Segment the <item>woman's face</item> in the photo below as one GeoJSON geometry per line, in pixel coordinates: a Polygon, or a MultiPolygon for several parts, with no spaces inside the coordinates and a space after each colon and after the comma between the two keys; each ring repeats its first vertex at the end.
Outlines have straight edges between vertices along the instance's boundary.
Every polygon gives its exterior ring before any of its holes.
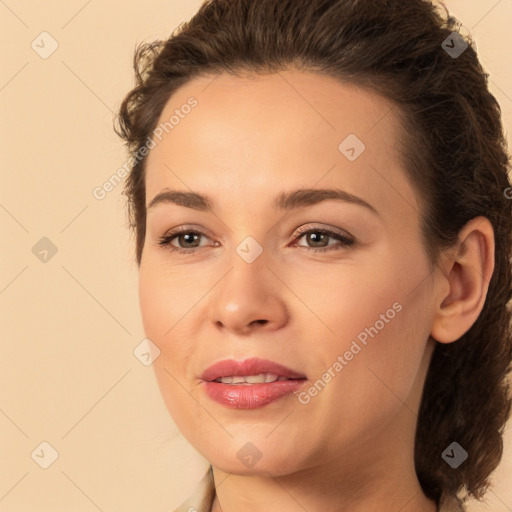
{"type": "Polygon", "coordinates": [[[140,302],[145,333],[162,351],[153,364],[161,393],[176,424],[193,446],[216,467],[233,473],[266,472],[281,475],[330,463],[357,465],[399,456],[397,450],[412,450],[417,408],[434,341],[429,340],[437,272],[430,273],[420,234],[419,203],[405,176],[397,148],[398,125],[390,104],[379,96],[328,77],[288,69],[283,73],[247,78],[224,75],[197,78],[174,93],[162,113],[148,158],[146,181],[147,229],[140,270],[140,302]],[[269,374],[268,382],[280,376],[278,383],[211,383],[214,378],[241,375],[269,374]],[[213,364],[227,360],[238,362],[255,358],[267,360],[262,366],[223,366],[204,374],[213,364]],[[172,191],[205,196],[211,209],[185,196],[162,196],[149,207],[156,195],[172,191]],[[286,367],[292,374],[272,366],[267,361],[286,367]],[[318,190],[338,191],[338,197],[322,193],[318,190]],[[295,191],[313,189],[318,193],[295,191]]]}

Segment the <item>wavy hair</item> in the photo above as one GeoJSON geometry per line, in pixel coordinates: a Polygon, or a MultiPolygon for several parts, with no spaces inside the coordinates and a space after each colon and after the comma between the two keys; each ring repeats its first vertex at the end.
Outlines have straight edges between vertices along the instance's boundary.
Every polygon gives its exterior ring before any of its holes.
{"type": "MultiPolygon", "coordinates": [[[[308,72],[319,73],[372,90],[391,101],[401,126],[399,145],[406,174],[420,200],[422,241],[432,269],[437,264],[440,251],[453,246],[463,225],[476,216],[486,216],[492,224],[495,237],[495,266],[482,312],[469,330],[457,341],[447,344],[437,343],[426,378],[415,435],[415,469],[425,495],[438,503],[443,495],[465,494],[481,500],[490,484],[489,477],[502,458],[504,426],[510,415],[511,399],[507,375],[512,367],[511,300],[512,200],[508,199],[510,158],[502,126],[500,105],[488,89],[488,74],[484,72],[471,37],[460,34],[461,23],[443,6],[427,0],[218,0],[207,0],[190,20],[182,24],[165,40],[140,44],[135,51],[134,64],[136,84],[121,103],[115,128],[132,153],[138,153],[152,134],[165,104],[178,88],[198,76],[225,72],[232,74],[277,72],[292,67],[308,72]],[[440,455],[455,440],[470,454],[467,460],[454,471],[440,455]],[[467,48],[456,58],[445,49],[453,46],[467,43],[467,48]]],[[[136,261],[140,265],[146,231],[145,158],[133,159],[123,194],[127,195],[129,223],[136,236],[136,261]]]]}

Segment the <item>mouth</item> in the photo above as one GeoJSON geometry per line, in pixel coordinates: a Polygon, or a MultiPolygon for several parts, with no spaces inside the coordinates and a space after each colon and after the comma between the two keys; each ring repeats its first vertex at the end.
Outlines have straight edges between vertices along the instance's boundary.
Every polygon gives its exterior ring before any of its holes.
{"type": "Polygon", "coordinates": [[[306,376],[277,363],[267,360],[253,358],[242,361],[225,360],[211,366],[201,376],[204,382],[206,394],[213,400],[230,409],[258,409],[301,389],[307,380],[306,376]]]}
{"type": "Polygon", "coordinates": [[[287,377],[281,375],[271,374],[261,374],[257,375],[235,376],[219,377],[211,382],[217,382],[225,384],[236,385],[246,385],[257,384],[270,383],[278,381],[301,380],[303,379],[291,379],[287,377]]]}
{"type": "Polygon", "coordinates": [[[201,379],[208,382],[221,382],[225,384],[241,385],[246,384],[260,384],[286,380],[295,380],[306,379],[306,376],[283,365],[269,360],[254,358],[241,361],[229,360],[220,361],[211,366],[201,375],[201,379]]]}

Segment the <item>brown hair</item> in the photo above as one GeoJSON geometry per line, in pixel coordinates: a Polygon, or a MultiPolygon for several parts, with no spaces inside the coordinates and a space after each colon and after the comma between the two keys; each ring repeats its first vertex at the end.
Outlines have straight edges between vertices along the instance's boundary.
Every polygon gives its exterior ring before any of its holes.
{"type": "MultiPolygon", "coordinates": [[[[502,432],[510,413],[511,399],[506,378],[512,358],[511,313],[507,306],[511,296],[512,201],[506,197],[510,159],[501,121],[501,108],[488,89],[488,78],[479,61],[471,37],[459,35],[469,45],[460,56],[450,55],[441,44],[454,32],[460,33],[460,22],[446,11],[446,17],[428,0],[212,0],[206,1],[193,18],[176,29],[168,40],[139,45],[135,54],[136,85],[121,104],[116,130],[133,153],[138,153],[154,130],[165,104],[177,89],[195,77],[211,73],[277,72],[291,67],[319,73],[373,90],[391,101],[402,126],[400,145],[405,170],[422,204],[422,239],[432,269],[442,249],[453,246],[463,225],[481,214],[491,221],[495,235],[495,268],[482,312],[470,330],[454,343],[436,345],[426,380],[418,418],[415,445],[415,462],[418,478],[426,496],[439,502],[442,494],[455,495],[465,488],[467,493],[480,500],[489,486],[489,476],[502,458],[502,432]],[[440,455],[455,440],[470,454],[461,466],[453,470],[440,455]]],[[[140,266],[146,227],[144,158],[135,159],[125,185],[130,225],[136,232],[136,260],[140,266]]]]}

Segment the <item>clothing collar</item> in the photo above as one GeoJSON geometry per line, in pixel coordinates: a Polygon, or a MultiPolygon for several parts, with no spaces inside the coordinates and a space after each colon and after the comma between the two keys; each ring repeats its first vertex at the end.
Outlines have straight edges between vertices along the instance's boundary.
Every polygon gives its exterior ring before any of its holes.
{"type": "Polygon", "coordinates": [[[213,502],[215,495],[215,490],[212,465],[210,465],[206,473],[199,482],[191,495],[176,508],[173,512],[211,512],[213,502]]]}

